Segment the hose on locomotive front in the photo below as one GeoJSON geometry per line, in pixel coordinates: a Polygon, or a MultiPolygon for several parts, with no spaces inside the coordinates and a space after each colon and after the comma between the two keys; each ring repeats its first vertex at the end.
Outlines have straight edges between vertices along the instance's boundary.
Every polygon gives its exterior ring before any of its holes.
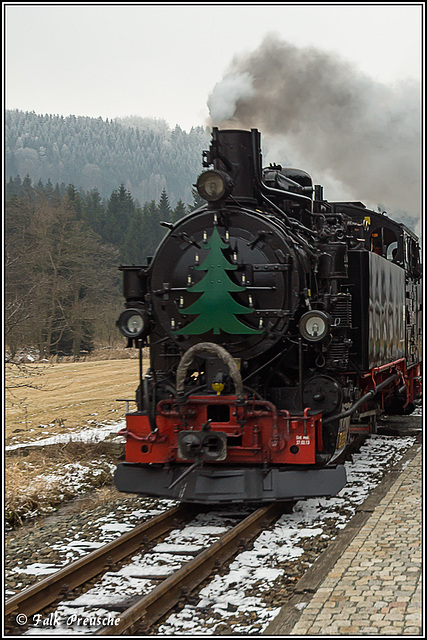
{"type": "Polygon", "coordinates": [[[245,398],[242,377],[235,361],[229,352],[224,348],[214,343],[206,342],[202,342],[189,348],[182,357],[177,368],[176,381],[176,393],[177,403],[185,401],[184,387],[187,372],[196,355],[205,352],[212,353],[221,359],[228,366],[230,375],[234,383],[238,404],[244,404],[245,398]]]}

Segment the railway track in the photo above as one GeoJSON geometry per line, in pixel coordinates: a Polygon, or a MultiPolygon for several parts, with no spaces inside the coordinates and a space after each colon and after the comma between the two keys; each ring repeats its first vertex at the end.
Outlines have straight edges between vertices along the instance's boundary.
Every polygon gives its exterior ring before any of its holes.
{"type": "MultiPolygon", "coordinates": [[[[208,535],[208,542],[192,550],[175,549],[174,553],[180,556],[194,556],[177,570],[175,566],[166,568],[170,572],[167,576],[163,571],[149,577],[147,570],[152,573],[158,572],[158,563],[146,562],[147,554],[160,553],[159,548],[158,539],[173,531],[172,539],[180,538],[179,523],[186,532],[188,521],[194,530],[192,519],[202,525],[215,523],[215,517],[207,507],[186,504],[174,507],[161,514],[150,519],[117,539],[90,553],[9,599],[6,603],[5,610],[9,619],[8,630],[16,629],[17,614],[23,614],[28,618],[33,614],[40,612],[45,616],[49,615],[49,605],[56,607],[61,599],[58,611],[74,611],[83,606],[85,617],[97,616],[96,610],[111,611],[114,618],[114,625],[91,630],[94,635],[117,635],[136,632],[142,633],[161,620],[177,603],[186,601],[188,595],[206,579],[216,567],[220,567],[236,553],[245,549],[248,543],[283,514],[292,510],[294,503],[278,503],[262,507],[244,517],[241,512],[224,514],[230,528],[220,527],[222,535],[213,543],[208,535]],[[136,553],[141,556],[144,565],[139,558],[134,573],[140,573],[143,566],[143,575],[134,575],[130,577],[148,579],[158,584],[150,584],[148,594],[145,583],[139,583],[138,595],[130,596],[117,585],[115,602],[91,604],[96,601],[89,597],[87,602],[81,603],[88,593],[86,583],[98,576],[102,581],[102,575],[117,570],[117,565],[136,553]],[[228,522],[237,515],[241,520],[233,527],[228,522]],[[88,607],[98,607],[93,614],[88,607]],[[82,586],[78,593],[71,591],[82,586]],[[117,595],[123,599],[117,603],[117,595]]],[[[345,454],[350,455],[359,449],[366,437],[358,436],[345,454]]],[[[188,533],[180,539],[188,539],[188,533]]],[[[19,631],[25,633],[26,626],[19,631]]],[[[79,630],[87,633],[88,628],[79,630]]],[[[128,563],[122,569],[128,569],[128,563]]]]}
{"type": "Polygon", "coordinates": [[[276,503],[259,508],[230,530],[224,534],[213,544],[156,587],[153,591],[140,599],[120,615],[120,623],[114,627],[105,627],[98,631],[95,635],[112,635],[132,632],[139,628],[147,629],[161,618],[183,598],[193,590],[208,577],[214,568],[220,566],[230,558],[243,546],[247,545],[250,540],[289,509],[290,503],[280,505],[276,503]]]}
{"type": "MultiPolygon", "coordinates": [[[[95,635],[116,635],[134,631],[138,628],[147,629],[161,618],[207,578],[215,568],[220,566],[234,555],[264,529],[293,507],[293,503],[276,503],[259,508],[239,522],[208,547],[199,553],[148,593],[135,601],[116,618],[114,626],[105,626],[97,631],[95,635]]],[[[5,611],[11,622],[18,613],[27,618],[69,595],[72,590],[85,584],[94,577],[107,571],[117,563],[130,555],[144,550],[150,542],[174,529],[178,523],[189,522],[201,509],[191,505],[180,505],[165,512],[136,527],[116,540],[83,557],[6,601],[5,611]]]]}
{"type": "Polygon", "coordinates": [[[173,508],[145,522],[111,542],[64,567],[64,568],[31,586],[6,601],[5,610],[6,616],[18,611],[28,617],[46,607],[76,588],[109,569],[116,563],[122,560],[136,551],[140,550],[150,542],[163,535],[169,531],[180,522],[184,522],[192,518],[197,511],[191,506],[181,505],[173,508]]]}

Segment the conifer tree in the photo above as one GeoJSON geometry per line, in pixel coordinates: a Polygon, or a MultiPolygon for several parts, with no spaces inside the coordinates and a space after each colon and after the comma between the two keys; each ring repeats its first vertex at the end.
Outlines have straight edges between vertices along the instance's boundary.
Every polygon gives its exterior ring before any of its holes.
{"type": "Polygon", "coordinates": [[[138,208],[128,227],[127,231],[124,237],[124,245],[121,253],[125,264],[141,264],[145,259],[148,251],[147,244],[146,222],[142,210],[138,208]]]}
{"type": "Polygon", "coordinates": [[[172,213],[171,220],[172,222],[176,222],[187,214],[187,208],[186,206],[181,199],[178,201],[176,206],[172,213]]]}
{"type": "Polygon", "coordinates": [[[34,202],[35,200],[35,192],[32,186],[32,181],[29,175],[27,174],[24,179],[22,183],[22,185],[21,194],[29,200],[29,201],[34,202]]]}
{"type": "Polygon", "coordinates": [[[158,207],[160,219],[162,221],[169,221],[171,218],[172,210],[170,206],[168,197],[165,189],[163,189],[159,200],[158,207]]]}
{"type": "Polygon", "coordinates": [[[164,230],[160,225],[161,219],[159,209],[155,201],[153,200],[149,203],[145,203],[143,210],[143,216],[144,234],[145,240],[144,244],[146,253],[152,255],[161,239],[164,234],[164,230]]]}
{"type": "Polygon", "coordinates": [[[83,217],[94,231],[102,236],[102,231],[105,220],[105,210],[103,202],[97,187],[88,192],[86,195],[83,202],[83,217]]]}
{"type": "Polygon", "coordinates": [[[69,184],[66,193],[66,197],[65,199],[74,212],[76,219],[80,220],[82,216],[82,203],[80,195],[77,190],[73,184],[69,184]]]}
{"type": "Polygon", "coordinates": [[[56,196],[54,188],[50,178],[49,178],[46,183],[44,188],[44,192],[45,196],[49,201],[54,202],[58,202],[57,196],[56,196]]]}
{"type": "Polygon", "coordinates": [[[123,245],[124,236],[132,218],[135,214],[135,203],[130,193],[122,183],[119,189],[113,191],[107,205],[106,221],[102,233],[103,238],[114,245],[120,247],[123,245]]]}
{"type": "Polygon", "coordinates": [[[223,249],[227,249],[228,245],[221,239],[216,225],[210,240],[206,246],[210,251],[203,264],[194,266],[196,270],[206,271],[206,275],[197,283],[186,290],[192,293],[203,293],[197,300],[181,312],[192,316],[198,314],[198,317],[186,326],[176,331],[175,334],[201,335],[211,330],[218,336],[220,330],[230,334],[259,334],[260,330],[254,329],[242,323],[235,315],[254,313],[254,309],[241,305],[234,300],[231,293],[244,291],[245,287],[235,284],[228,275],[226,271],[233,271],[237,269],[237,265],[230,263],[223,254],[223,249]]]}

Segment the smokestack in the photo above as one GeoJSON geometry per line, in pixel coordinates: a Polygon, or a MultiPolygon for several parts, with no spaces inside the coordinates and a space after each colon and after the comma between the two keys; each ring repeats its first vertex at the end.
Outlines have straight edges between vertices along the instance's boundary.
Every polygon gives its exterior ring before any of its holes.
{"type": "Polygon", "coordinates": [[[214,169],[227,172],[234,180],[233,197],[239,200],[256,201],[256,184],[261,180],[261,162],[260,133],[256,130],[249,131],[239,130],[219,130],[214,126],[212,133],[212,141],[209,152],[205,154],[205,166],[214,165],[214,169]]]}

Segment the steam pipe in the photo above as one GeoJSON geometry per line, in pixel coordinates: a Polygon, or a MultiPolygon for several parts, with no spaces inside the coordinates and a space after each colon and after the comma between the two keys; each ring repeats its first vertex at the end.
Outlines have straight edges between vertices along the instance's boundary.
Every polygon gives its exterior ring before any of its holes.
{"type": "MultiPolygon", "coordinates": [[[[280,195],[282,198],[285,197],[300,203],[302,205],[308,206],[311,213],[313,209],[313,204],[312,199],[306,196],[287,191],[284,191],[270,187],[263,183],[260,176],[260,168],[258,160],[258,155],[259,148],[256,139],[257,129],[252,129],[252,142],[253,156],[255,168],[255,179],[258,187],[262,193],[274,195],[280,195]]],[[[288,217],[287,223],[291,224],[288,217]]]]}
{"type": "MultiPolygon", "coordinates": [[[[313,251],[313,247],[311,247],[305,239],[298,235],[298,233],[293,231],[292,229],[288,228],[287,231],[288,237],[299,244],[303,244],[307,253],[314,259],[316,259],[316,255],[313,251]]],[[[293,223],[283,211],[276,205],[272,202],[264,195],[264,200],[271,206],[277,210],[284,219],[285,223],[290,227],[297,227],[302,230],[309,233],[313,236],[313,232],[302,225],[293,223]]]]}
{"type": "Polygon", "coordinates": [[[371,399],[380,391],[391,382],[397,378],[398,374],[396,373],[391,376],[379,384],[376,388],[371,390],[354,403],[350,408],[343,412],[329,417],[322,421],[322,424],[327,424],[335,420],[345,418],[353,414],[362,404],[371,399]]]}
{"type": "Polygon", "coordinates": [[[303,339],[299,338],[298,343],[299,366],[299,391],[300,409],[302,413],[304,409],[303,388],[303,353],[302,340],[303,339]]]}

